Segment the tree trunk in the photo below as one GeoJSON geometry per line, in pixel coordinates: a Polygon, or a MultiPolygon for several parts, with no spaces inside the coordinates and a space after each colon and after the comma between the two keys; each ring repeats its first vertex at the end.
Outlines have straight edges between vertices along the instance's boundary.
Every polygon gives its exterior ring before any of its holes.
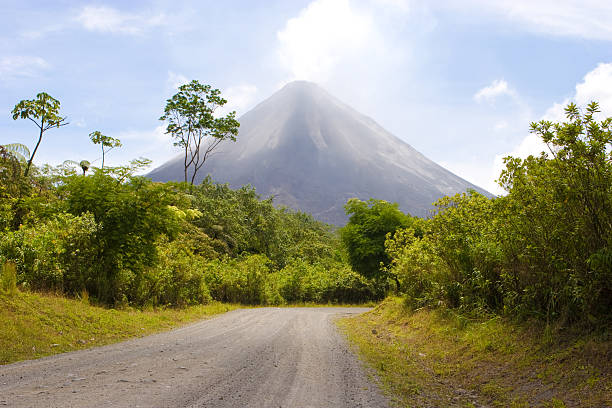
{"type": "Polygon", "coordinates": [[[43,133],[44,120],[41,123],[39,138],[37,143],[27,164],[27,165],[26,169],[24,173],[24,177],[28,177],[30,167],[33,161],[33,159],[40,144],[42,139],[43,133]]]}

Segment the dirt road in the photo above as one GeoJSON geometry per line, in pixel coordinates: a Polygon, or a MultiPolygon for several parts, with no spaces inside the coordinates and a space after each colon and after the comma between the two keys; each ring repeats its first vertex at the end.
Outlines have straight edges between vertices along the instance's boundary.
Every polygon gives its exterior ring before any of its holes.
{"type": "Polygon", "coordinates": [[[369,382],[357,358],[347,349],[347,345],[332,323],[335,317],[366,311],[358,308],[261,308],[235,311],[173,331],[103,347],[63,354],[42,359],[0,366],[0,406],[19,407],[308,407],[386,407],[387,403],[377,388],[369,382]]]}

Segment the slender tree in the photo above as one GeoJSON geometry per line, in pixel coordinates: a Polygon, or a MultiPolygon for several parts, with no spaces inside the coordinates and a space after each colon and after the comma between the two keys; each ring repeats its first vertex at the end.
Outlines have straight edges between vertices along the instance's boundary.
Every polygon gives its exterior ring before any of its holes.
{"type": "Polygon", "coordinates": [[[196,79],[179,87],[179,92],[168,100],[163,115],[160,120],[168,122],[166,133],[171,135],[175,140],[174,145],[182,148],[184,152],[184,181],[188,182],[188,171],[191,167],[192,172],[190,182],[193,186],[197,173],[211,153],[225,140],[235,141],[238,133],[239,124],[235,117],[237,113],[231,112],[223,117],[215,117],[215,111],[226,104],[226,100],[221,97],[219,89],[212,89],[210,85],[202,85],[196,79]]]}
{"type": "Polygon", "coordinates": [[[28,161],[24,175],[27,176],[34,157],[41,142],[44,133],[52,128],[58,128],[68,124],[65,117],[59,116],[60,102],[46,93],[42,92],[37,94],[36,99],[20,101],[13,109],[12,114],[14,120],[20,119],[28,119],[34,123],[39,129],[39,137],[35,147],[28,161]]]}
{"type": "Polygon", "coordinates": [[[95,131],[91,133],[90,132],[89,136],[93,143],[101,145],[102,155],[102,168],[104,168],[105,154],[111,150],[116,147],[121,147],[122,145],[119,139],[116,139],[112,137],[104,135],[99,131],[95,131]]]}

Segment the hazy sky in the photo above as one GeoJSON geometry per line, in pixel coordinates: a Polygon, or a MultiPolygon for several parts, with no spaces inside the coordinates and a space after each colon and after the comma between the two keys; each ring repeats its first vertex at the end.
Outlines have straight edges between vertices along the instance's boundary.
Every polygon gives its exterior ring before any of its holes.
{"type": "Polygon", "coordinates": [[[86,135],[95,130],[120,139],[125,145],[106,156],[109,164],[120,164],[140,156],[149,157],[158,166],[177,153],[158,118],[177,85],[194,78],[220,89],[231,110],[244,113],[294,78],[314,81],[451,171],[493,192],[499,192],[495,185],[504,155],[536,153],[542,148],[528,132],[529,122],[543,118],[562,119],[562,106],[571,100],[583,105],[594,99],[599,101],[605,114],[612,116],[612,1],[501,0],[349,0],[97,1],[54,1],[0,0],[0,144],[18,142],[34,147],[37,131],[29,121],[13,121],[9,112],[20,99],[32,99],[41,90],[60,100],[71,125],[49,131],[36,156],[37,164],[87,159],[99,166],[101,153],[86,135]]]}

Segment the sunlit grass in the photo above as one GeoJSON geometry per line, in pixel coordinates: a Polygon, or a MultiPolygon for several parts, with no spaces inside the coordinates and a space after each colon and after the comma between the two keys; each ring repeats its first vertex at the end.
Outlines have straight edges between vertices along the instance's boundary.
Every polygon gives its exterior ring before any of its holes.
{"type": "Polygon", "coordinates": [[[609,359],[612,347],[608,334],[556,333],[552,340],[541,324],[512,322],[498,317],[486,319],[468,319],[451,311],[423,309],[413,312],[405,308],[400,298],[388,299],[373,311],[356,317],[342,319],[338,323],[368,365],[374,368],[387,392],[394,397],[398,405],[409,407],[432,406],[479,406],[520,407],[543,406],[555,407],[572,406],[597,407],[612,406],[612,372],[609,359]]]}
{"type": "Polygon", "coordinates": [[[53,295],[22,292],[17,291],[11,295],[0,293],[0,365],[27,359],[32,359],[59,353],[108,344],[134,337],[138,337],[169,329],[234,309],[239,306],[219,303],[194,306],[176,309],[172,308],[143,310],[132,309],[118,310],[89,305],[88,303],[53,295]]]}

